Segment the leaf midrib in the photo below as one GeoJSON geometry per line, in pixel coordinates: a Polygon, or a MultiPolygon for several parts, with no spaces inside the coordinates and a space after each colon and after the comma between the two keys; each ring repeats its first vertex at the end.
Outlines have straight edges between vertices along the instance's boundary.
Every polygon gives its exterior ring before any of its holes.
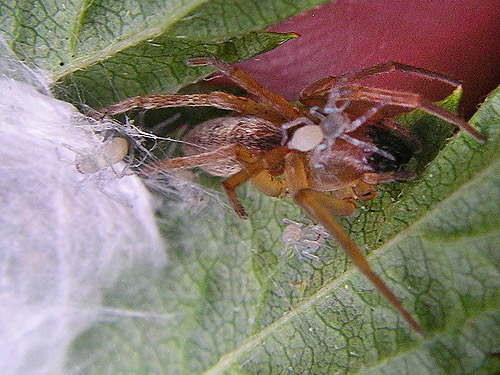
{"type": "MultiPolygon", "coordinates": [[[[354,267],[351,268],[338,277],[326,284],[315,293],[297,305],[292,310],[287,312],[279,319],[272,323],[261,331],[245,340],[240,346],[220,358],[218,362],[203,374],[207,375],[221,374],[234,363],[236,359],[248,352],[262,342],[270,334],[300,314],[309,310],[315,303],[328,295],[342,284],[347,282],[352,274],[359,271],[354,267]]],[[[373,260],[378,258],[382,255],[403,237],[404,238],[417,229],[421,223],[426,221],[439,211],[442,206],[449,206],[448,202],[481,182],[485,176],[490,175],[490,170],[500,167],[500,160],[494,158],[490,158],[491,162],[486,164],[483,169],[461,185],[444,199],[437,204],[409,226],[367,256],[367,260],[373,260]]],[[[424,342],[428,342],[440,333],[440,329],[432,332],[432,335],[428,336],[423,340],[415,341],[420,345],[424,342]]],[[[413,349],[415,346],[410,346],[404,351],[398,352],[400,355],[413,349]]],[[[396,358],[396,356],[390,358],[396,358]]]]}

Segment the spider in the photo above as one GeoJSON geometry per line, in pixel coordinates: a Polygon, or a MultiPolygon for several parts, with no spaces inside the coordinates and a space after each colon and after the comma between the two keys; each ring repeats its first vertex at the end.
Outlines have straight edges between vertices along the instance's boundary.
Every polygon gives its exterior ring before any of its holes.
{"type": "Polygon", "coordinates": [[[182,150],[185,156],[168,159],[143,167],[139,173],[147,176],[164,170],[173,171],[198,167],[212,175],[226,177],[222,185],[235,212],[244,219],[247,215],[235,192],[237,187],[250,180],[257,189],[266,195],[280,198],[289,194],[297,205],[316,222],[322,225],[341,246],[349,258],[405,320],[414,331],[421,335],[422,329],[382,280],[371,268],[364,255],[336,221],[333,216],[350,216],[356,208],[356,199],[364,201],[374,198],[374,185],[409,177],[405,165],[419,148],[418,143],[389,117],[377,119],[377,114],[385,105],[406,109],[420,109],[455,125],[480,141],[484,141],[477,131],[456,115],[441,108],[417,93],[392,90],[360,85],[358,81],[376,75],[395,71],[441,81],[457,87],[458,83],[443,75],[428,70],[394,62],[388,62],[357,70],[337,77],[331,76],[319,79],[302,90],[298,105],[293,105],[282,97],[269,91],[241,70],[215,58],[196,58],[187,61],[190,66],[212,65],[249,93],[252,97],[241,97],[218,91],[206,94],[144,95],[130,98],[99,110],[103,115],[113,115],[137,108],[146,109],[187,106],[208,106],[234,111],[236,115],[209,120],[190,130],[183,138],[182,150]],[[354,115],[357,102],[375,104],[355,119],[354,115]]]}
{"type": "Polygon", "coordinates": [[[126,138],[121,136],[113,136],[111,133],[103,137],[103,141],[94,151],[83,153],[79,153],[76,160],[76,168],[80,173],[85,174],[95,173],[112,166],[124,160],[131,152],[131,147],[132,143],[126,138]]]}
{"type": "Polygon", "coordinates": [[[326,243],[326,239],[330,237],[328,233],[319,225],[315,225],[311,223],[305,224],[299,223],[285,218],[281,221],[287,224],[282,233],[282,240],[284,246],[281,252],[282,263],[284,263],[289,247],[291,247],[297,259],[301,261],[308,262],[319,259],[319,257],[314,254],[326,243]]]}

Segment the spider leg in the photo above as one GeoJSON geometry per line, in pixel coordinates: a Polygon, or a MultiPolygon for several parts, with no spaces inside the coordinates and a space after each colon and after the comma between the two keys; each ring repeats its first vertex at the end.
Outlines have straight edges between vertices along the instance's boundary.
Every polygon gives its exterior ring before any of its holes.
{"type": "Polygon", "coordinates": [[[232,158],[237,160],[244,168],[222,182],[222,186],[234,211],[242,218],[247,218],[246,212],[237,197],[235,189],[250,179],[259,191],[271,196],[280,196],[284,190],[284,186],[282,182],[275,179],[265,168],[272,168],[278,164],[283,158],[287,148],[283,146],[270,151],[261,158],[256,158],[252,156],[250,151],[243,146],[238,144],[233,144],[227,146],[221,147],[214,151],[194,155],[163,160],[155,163],[149,164],[139,169],[138,174],[144,177],[146,177],[166,171],[176,171],[209,165],[232,158]]]}
{"type": "Polygon", "coordinates": [[[197,66],[210,65],[216,68],[241,87],[256,97],[258,101],[282,115],[287,120],[292,120],[300,116],[299,111],[295,108],[286,100],[282,97],[271,92],[252,78],[242,70],[215,58],[194,58],[187,61],[188,65],[193,66],[197,66]]]}
{"type": "Polygon", "coordinates": [[[242,205],[239,201],[235,191],[236,188],[241,185],[247,181],[251,178],[249,174],[243,169],[232,176],[228,178],[222,182],[222,186],[228,198],[232,208],[236,212],[238,216],[244,219],[248,218],[246,211],[242,205]]]}
{"type": "MultiPolygon", "coordinates": [[[[389,103],[387,102],[389,101],[382,101],[369,109],[361,116],[357,118],[349,124],[350,125],[346,128],[345,133],[349,133],[354,131],[365,123],[372,117],[382,108],[389,103]]],[[[348,102],[350,101],[345,101],[348,102]]]]}
{"type": "Polygon", "coordinates": [[[360,80],[381,74],[384,74],[396,71],[406,74],[411,74],[428,79],[441,81],[455,87],[460,86],[459,82],[445,75],[430,70],[396,62],[390,61],[363,68],[338,76],[331,76],[322,78],[305,87],[300,94],[300,100],[306,100],[315,97],[323,97],[333,88],[338,85],[342,85],[360,80]]]}
{"type": "Polygon", "coordinates": [[[392,61],[388,61],[386,62],[363,68],[353,71],[337,77],[343,83],[348,82],[352,82],[374,76],[376,75],[389,73],[395,71],[407,74],[412,74],[416,76],[432,80],[436,80],[447,83],[452,86],[458,87],[461,83],[443,74],[422,68],[392,61]]]}
{"type": "Polygon", "coordinates": [[[342,134],[338,136],[338,137],[358,148],[375,153],[376,153],[386,158],[386,159],[394,161],[395,160],[394,156],[387,152],[381,149],[372,143],[363,141],[356,138],[354,138],[346,134],[342,134]]]}
{"type": "Polygon", "coordinates": [[[189,156],[177,157],[169,159],[165,159],[157,162],[146,165],[138,170],[139,174],[146,177],[152,175],[160,173],[164,171],[175,171],[194,168],[212,164],[220,161],[224,161],[230,158],[235,158],[235,150],[238,148],[244,146],[233,144],[221,147],[213,151],[198,154],[189,156]]]}
{"type": "Polygon", "coordinates": [[[278,197],[284,193],[284,186],[283,182],[274,178],[267,170],[272,170],[280,163],[289,151],[287,147],[284,146],[273,149],[260,158],[255,158],[251,156],[250,152],[241,145],[236,154],[236,158],[243,167],[243,169],[222,182],[223,189],[228,197],[232,207],[237,214],[243,218],[248,218],[245,210],[239,201],[236,194],[235,189],[250,179],[252,183],[259,191],[269,196],[278,197]]]}
{"type": "Polygon", "coordinates": [[[241,170],[241,171],[230,177],[221,183],[233,209],[240,217],[245,219],[248,218],[246,211],[239,201],[236,194],[235,189],[247,181],[250,180],[255,187],[261,192],[269,196],[278,197],[284,193],[285,186],[281,180],[277,180],[268,172],[264,170],[259,171],[252,177],[246,170],[241,170]]]}
{"type": "Polygon", "coordinates": [[[296,203],[312,218],[323,226],[336,240],[341,246],[346,254],[359,270],[364,275],[374,284],[377,289],[393,307],[398,311],[413,330],[420,335],[422,335],[422,329],[401,303],[378,275],[374,272],[363,254],[342,228],[332,217],[333,208],[338,207],[337,213],[341,214],[346,211],[346,206],[352,204],[352,202],[340,200],[334,197],[317,192],[309,188],[307,182],[304,162],[296,152],[291,152],[286,156],[285,173],[286,179],[289,191],[296,203]],[[328,206],[323,205],[327,199],[331,201],[328,206]]]}
{"type": "Polygon", "coordinates": [[[274,122],[284,120],[281,116],[263,105],[249,98],[237,96],[222,92],[215,92],[207,94],[192,94],[176,95],[178,94],[146,95],[136,96],[102,108],[97,111],[101,115],[113,115],[122,113],[134,109],[154,109],[174,107],[196,106],[206,106],[235,111],[242,114],[249,115],[253,115],[274,122]]]}
{"type": "Polygon", "coordinates": [[[378,126],[379,126],[400,135],[409,141],[412,148],[415,154],[421,152],[421,144],[410,131],[403,127],[399,126],[397,122],[392,118],[384,118],[382,121],[378,122],[378,126]]]}
{"type": "Polygon", "coordinates": [[[484,142],[484,140],[477,130],[453,113],[446,110],[434,104],[420,95],[415,93],[398,91],[358,85],[349,85],[347,92],[341,99],[362,101],[379,102],[385,102],[389,105],[393,105],[411,109],[420,109],[426,112],[452,124],[467,132],[478,141],[484,142]]]}

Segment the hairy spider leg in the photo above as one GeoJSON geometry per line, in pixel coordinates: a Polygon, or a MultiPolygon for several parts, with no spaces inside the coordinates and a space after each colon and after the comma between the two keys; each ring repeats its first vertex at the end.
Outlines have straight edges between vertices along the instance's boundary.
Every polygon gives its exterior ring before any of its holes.
{"type": "Polygon", "coordinates": [[[396,71],[407,74],[411,74],[428,79],[441,81],[447,83],[452,86],[458,87],[461,83],[454,79],[453,79],[446,75],[423,68],[392,61],[388,61],[368,67],[358,69],[342,75],[337,78],[341,79],[344,82],[351,82],[370,77],[381,74],[384,74],[396,71]]]}
{"type": "Polygon", "coordinates": [[[455,87],[461,86],[459,82],[445,75],[422,68],[396,62],[390,61],[363,68],[338,76],[332,76],[324,77],[312,83],[303,89],[300,94],[300,101],[313,97],[323,97],[333,88],[339,85],[350,83],[377,75],[390,73],[396,71],[401,73],[414,75],[428,79],[441,81],[455,87]]]}
{"type": "Polygon", "coordinates": [[[223,146],[213,151],[198,154],[189,156],[176,157],[171,159],[165,159],[142,167],[138,170],[139,174],[146,177],[152,175],[160,173],[166,170],[169,171],[176,171],[198,167],[202,167],[206,165],[210,165],[217,162],[226,160],[229,158],[234,158],[236,154],[236,150],[244,146],[236,144],[230,144],[232,145],[223,146]]]}
{"type": "Polygon", "coordinates": [[[415,332],[422,336],[422,330],[420,326],[414,319],[383,281],[372,269],[365,257],[348,235],[335,220],[332,215],[340,216],[352,213],[355,206],[353,202],[349,200],[343,200],[316,191],[309,188],[303,160],[297,152],[292,151],[285,157],[285,174],[288,190],[296,203],[314,220],[323,226],[336,240],[341,246],[348,257],[360,271],[365,276],[374,284],[376,288],[395,309],[402,315],[404,319],[415,332]]]}
{"type": "Polygon", "coordinates": [[[223,189],[228,197],[232,207],[241,218],[247,218],[247,214],[244,208],[239,201],[235,192],[236,188],[249,180],[261,192],[269,196],[276,197],[280,197],[284,192],[285,187],[282,180],[277,180],[269,171],[277,167],[283,160],[289,150],[286,146],[282,146],[269,151],[263,156],[259,158],[253,157],[249,151],[244,148],[237,150],[236,158],[243,167],[243,169],[222,182],[223,189]]]}
{"type": "Polygon", "coordinates": [[[256,102],[249,98],[237,96],[222,92],[217,92],[207,93],[209,94],[178,94],[142,95],[126,99],[114,104],[99,109],[100,116],[105,115],[116,115],[134,109],[153,109],[174,107],[197,106],[206,106],[235,111],[244,115],[251,115],[271,121],[271,122],[282,121],[282,116],[262,104],[256,102]]]}
{"type": "Polygon", "coordinates": [[[301,91],[299,98],[301,103],[318,104],[314,100],[321,100],[334,88],[340,91],[341,87],[343,94],[339,99],[342,100],[356,100],[379,101],[389,100],[389,104],[413,109],[420,108],[426,112],[436,116],[457,126],[468,133],[480,142],[484,142],[482,136],[473,128],[459,117],[454,114],[439,107],[418,94],[393,90],[389,90],[351,84],[351,83],[380,74],[384,74],[396,71],[407,74],[412,74],[421,77],[440,81],[448,84],[454,87],[459,87],[460,83],[442,74],[425,69],[390,61],[364,68],[343,75],[326,77],[318,80],[309,85],[301,91]]]}
{"type": "Polygon", "coordinates": [[[357,118],[349,124],[350,125],[346,128],[345,133],[350,133],[354,131],[363,125],[381,109],[388,104],[388,101],[383,101],[378,103],[369,109],[361,116],[357,118]]]}
{"type": "Polygon", "coordinates": [[[284,193],[284,184],[281,180],[277,180],[268,170],[273,170],[281,162],[288,151],[287,146],[282,146],[269,151],[264,156],[257,158],[253,156],[250,150],[239,144],[234,144],[221,147],[216,150],[195,155],[162,160],[158,162],[147,165],[139,169],[138,174],[147,177],[165,171],[176,171],[209,165],[232,158],[236,160],[243,166],[242,170],[231,176],[221,183],[233,209],[241,218],[248,218],[245,210],[239,201],[235,192],[236,188],[249,180],[261,192],[269,196],[276,197],[281,197],[284,193]]]}
{"type": "Polygon", "coordinates": [[[215,58],[203,57],[205,58],[194,58],[188,60],[188,64],[192,66],[197,66],[210,65],[216,68],[235,83],[248,92],[255,96],[257,100],[283,116],[287,120],[293,120],[296,118],[301,116],[300,112],[285,99],[282,97],[270,91],[256,81],[242,70],[215,58]]]}
{"type": "Polygon", "coordinates": [[[377,124],[380,126],[401,135],[405,139],[409,140],[415,154],[421,152],[421,144],[409,130],[404,127],[400,126],[393,118],[385,118],[377,124]]]}
{"type": "Polygon", "coordinates": [[[484,142],[484,140],[477,130],[459,117],[452,113],[436,105],[419,94],[408,92],[356,85],[344,86],[347,88],[347,92],[342,99],[348,100],[382,102],[392,105],[412,109],[420,109],[430,114],[450,123],[458,127],[468,133],[478,141],[484,142]]]}

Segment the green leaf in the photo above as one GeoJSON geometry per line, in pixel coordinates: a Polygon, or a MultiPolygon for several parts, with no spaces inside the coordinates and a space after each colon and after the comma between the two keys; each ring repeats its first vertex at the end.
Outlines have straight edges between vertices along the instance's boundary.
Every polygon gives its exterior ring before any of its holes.
{"type": "Polygon", "coordinates": [[[98,107],[132,96],[147,93],[173,92],[214,70],[186,67],[185,60],[192,57],[215,56],[229,62],[243,60],[269,50],[297,35],[260,32],[266,27],[327,0],[302,0],[291,3],[285,0],[250,1],[242,0],[225,1],[221,0],[115,1],[109,0],[70,2],[8,0],[2,7],[0,18],[0,30],[15,53],[29,64],[46,70],[56,82],[54,90],[60,97],[75,103],[98,107]]]}
{"type": "MultiPolygon", "coordinates": [[[[162,213],[162,229],[168,245],[169,264],[162,276],[148,290],[136,291],[133,277],[125,276],[108,296],[107,305],[113,310],[134,312],[147,306],[161,310],[148,317],[124,318],[96,324],[74,343],[69,367],[83,365],[84,373],[252,374],[256,373],[365,374],[489,374],[500,370],[500,251],[500,220],[498,208],[500,197],[500,88],[489,97],[471,121],[487,139],[483,146],[462,132],[455,136],[413,181],[382,186],[376,199],[360,207],[356,216],[339,220],[359,246],[367,251],[370,263],[424,328],[425,338],[416,337],[398,315],[346,259],[333,241],[315,253],[320,259],[307,263],[290,256],[281,264],[283,218],[302,221],[301,211],[288,199],[280,200],[262,196],[249,185],[237,191],[249,213],[249,221],[240,220],[229,210],[205,196],[205,205],[200,212],[200,201],[186,195],[162,213]]],[[[418,112],[405,116],[406,126],[439,126],[439,120],[418,112]]],[[[457,93],[447,101],[456,103],[457,93]]]]}
{"type": "MultiPolygon", "coordinates": [[[[426,336],[419,340],[379,294],[348,262],[334,241],[317,251],[318,260],[307,264],[291,256],[281,265],[283,218],[302,221],[301,211],[288,199],[279,200],[261,196],[250,185],[238,190],[251,219],[243,222],[215,199],[184,190],[182,200],[173,203],[161,214],[162,226],[168,249],[169,263],[159,279],[152,276],[149,288],[138,289],[136,281],[141,272],[125,274],[108,293],[104,304],[112,317],[95,323],[72,344],[67,367],[84,373],[175,374],[298,373],[488,374],[500,371],[500,287],[499,216],[497,204],[500,199],[500,89],[489,97],[472,121],[488,139],[482,146],[461,132],[434,157],[448,130],[443,130],[442,137],[420,135],[419,128],[436,129],[437,122],[417,112],[404,119],[424,144],[424,152],[415,159],[419,175],[411,182],[382,186],[376,199],[360,206],[356,215],[339,220],[362,249],[366,249],[370,263],[423,326],[426,336]]],[[[103,1],[81,2],[34,2],[10,0],[1,6],[0,29],[15,53],[30,64],[45,69],[58,82],[54,88],[61,96],[97,107],[125,97],[144,93],[173,92],[209,72],[187,68],[183,63],[186,58],[211,54],[232,62],[266,51],[292,36],[259,32],[266,26],[325,1],[201,1],[123,2],[103,1]]]]}

